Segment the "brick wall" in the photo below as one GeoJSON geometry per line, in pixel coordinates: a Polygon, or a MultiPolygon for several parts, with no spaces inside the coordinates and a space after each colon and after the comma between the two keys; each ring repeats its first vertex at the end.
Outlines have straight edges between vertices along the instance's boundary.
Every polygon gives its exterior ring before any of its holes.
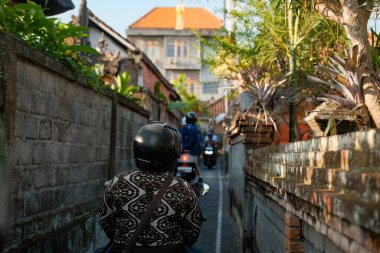
{"type": "MultiPolygon", "coordinates": [[[[244,200],[236,206],[243,206],[244,213],[238,218],[243,220],[243,252],[291,252],[380,252],[380,161],[380,130],[371,130],[343,135],[313,139],[308,141],[257,148],[245,144],[245,153],[247,157],[243,169],[245,173],[244,200]]],[[[246,134],[240,127],[231,139],[244,139],[246,134]]],[[[240,189],[240,185],[231,184],[231,192],[240,189]]],[[[237,167],[229,167],[231,174],[237,167]]]]}
{"type": "MultiPolygon", "coordinates": [[[[277,226],[284,228],[285,246],[287,252],[380,252],[380,246],[380,174],[379,170],[380,162],[380,130],[372,130],[363,132],[356,132],[343,135],[313,139],[309,141],[291,143],[286,145],[270,146],[254,150],[252,155],[246,160],[244,169],[246,177],[245,189],[253,189],[257,192],[251,196],[255,200],[244,200],[256,203],[261,195],[261,202],[265,201],[265,205],[259,206],[257,210],[267,214],[273,212],[278,214],[268,219],[268,226],[277,227],[270,224],[275,223],[279,216],[286,223],[282,226],[279,222],[277,226]],[[294,219],[295,227],[286,221],[294,219]],[[284,215],[275,211],[283,208],[284,215]]],[[[273,229],[266,228],[270,230],[253,232],[250,240],[256,241],[259,249],[266,240],[254,240],[259,236],[265,238],[273,237],[273,229]]],[[[270,252],[284,252],[282,249],[270,252]]],[[[255,229],[261,229],[258,224],[255,229]]],[[[281,239],[275,242],[282,243],[281,239]]],[[[243,217],[248,214],[244,212],[243,217]]]]}
{"type": "Polygon", "coordinates": [[[5,252],[90,252],[105,243],[106,239],[99,225],[98,216],[105,181],[120,171],[134,168],[132,149],[132,140],[138,129],[148,122],[149,113],[141,108],[110,92],[99,94],[90,89],[84,79],[51,59],[31,49],[22,43],[7,35],[0,33],[0,68],[6,75],[0,82],[0,108],[1,112],[0,131],[0,170],[1,180],[0,197],[3,207],[0,212],[0,227],[6,238],[5,252]],[[6,151],[4,157],[1,151],[4,147],[6,151]]]}

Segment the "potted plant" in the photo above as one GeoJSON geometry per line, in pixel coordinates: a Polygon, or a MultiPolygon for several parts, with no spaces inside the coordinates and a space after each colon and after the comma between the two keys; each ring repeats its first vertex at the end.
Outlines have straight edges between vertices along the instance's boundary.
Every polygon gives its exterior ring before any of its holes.
{"type": "Polygon", "coordinates": [[[354,131],[368,127],[372,124],[370,115],[364,103],[364,97],[362,91],[361,84],[364,77],[369,75],[364,64],[361,61],[358,50],[358,46],[354,46],[344,60],[336,54],[330,57],[330,62],[327,66],[319,64],[315,65],[319,77],[307,76],[307,80],[313,83],[321,84],[332,89],[329,91],[316,99],[323,102],[305,118],[305,122],[310,126],[316,136],[322,136],[330,134],[339,134],[354,131]]]}
{"type": "Polygon", "coordinates": [[[274,134],[278,129],[278,125],[280,121],[286,122],[281,113],[284,105],[288,102],[286,98],[289,98],[289,89],[285,88],[283,84],[285,83],[286,79],[284,76],[278,77],[276,75],[272,76],[267,73],[264,74],[260,71],[250,68],[236,74],[233,83],[236,89],[240,91],[233,103],[235,105],[233,110],[234,118],[231,122],[230,129],[236,129],[240,132],[250,133],[245,136],[253,142],[257,142],[271,144],[274,138],[274,134]]]}

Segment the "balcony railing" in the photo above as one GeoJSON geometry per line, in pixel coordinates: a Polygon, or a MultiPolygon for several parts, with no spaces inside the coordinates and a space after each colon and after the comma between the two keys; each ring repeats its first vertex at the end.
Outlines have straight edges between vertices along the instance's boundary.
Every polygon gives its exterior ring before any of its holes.
{"type": "Polygon", "coordinates": [[[167,68],[174,69],[201,69],[201,61],[197,59],[185,58],[179,58],[171,57],[167,57],[164,62],[164,68],[169,69],[167,68]]]}

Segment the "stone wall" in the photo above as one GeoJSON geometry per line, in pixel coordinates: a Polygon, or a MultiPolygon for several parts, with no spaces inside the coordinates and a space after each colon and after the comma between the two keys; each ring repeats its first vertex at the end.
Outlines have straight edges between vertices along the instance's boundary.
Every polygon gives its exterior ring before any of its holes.
{"type": "Polygon", "coordinates": [[[106,239],[99,226],[98,215],[101,204],[104,182],[120,171],[134,168],[132,149],[132,140],[138,129],[148,122],[149,116],[148,112],[120,97],[106,91],[103,95],[93,91],[83,78],[48,57],[31,49],[21,42],[0,32],[0,69],[5,75],[0,81],[0,173],[1,177],[0,198],[3,207],[0,212],[0,228],[6,239],[5,252],[90,252],[105,243],[106,239]],[[2,151],[5,147],[5,157],[2,151]]]}
{"type": "MultiPolygon", "coordinates": [[[[242,204],[244,212],[241,218],[244,222],[243,252],[367,252],[380,252],[380,130],[371,130],[363,132],[357,132],[343,135],[313,139],[309,141],[291,143],[286,145],[269,146],[257,149],[251,149],[252,153],[246,148],[247,157],[244,168],[245,174],[245,198],[242,204]]],[[[237,187],[231,185],[232,190],[237,187]]]]}
{"type": "Polygon", "coordinates": [[[180,127],[180,123],[182,116],[182,114],[178,111],[169,111],[168,106],[165,102],[160,99],[157,99],[150,90],[146,89],[143,92],[142,100],[141,105],[142,105],[144,109],[148,110],[150,112],[150,116],[149,120],[152,121],[157,121],[168,122],[177,127],[180,127]]]}

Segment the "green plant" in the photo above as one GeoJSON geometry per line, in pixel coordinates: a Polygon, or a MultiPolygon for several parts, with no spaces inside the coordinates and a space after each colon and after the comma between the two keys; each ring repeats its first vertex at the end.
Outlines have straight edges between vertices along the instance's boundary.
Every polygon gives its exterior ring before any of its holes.
{"type": "Polygon", "coordinates": [[[360,126],[372,126],[371,118],[367,108],[364,102],[364,97],[361,85],[364,78],[370,75],[366,65],[361,60],[358,47],[356,44],[351,50],[345,60],[336,54],[330,57],[331,63],[327,66],[319,64],[316,65],[316,69],[320,72],[319,74],[321,78],[309,76],[306,77],[310,82],[323,85],[331,88],[332,89],[330,93],[323,94],[322,96],[317,98],[318,100],[334,104],[326,104],[323,110],[320,114],[330,113],[331,117],[328,122],[328,126],[325,131],[325,135],[326,135],[339,124],[342,120],[351,118],[351,121],[355,120],[356,124],[360,126]],[[335,123],[335,118],[340,118],[342,119],[335,123]]]}
{"type": "Polygon", "coordinates": [[[77,52],[98,54],[95,50],[90,47],[81,45],[66,45],[64,40],[72,37],[84,37],[88,36],[87,32],[88,28],[62,23],[54,18],[47,18],[43,12],[42,7],[32,2],[11,5],[8,0],[0,0],[0,29],[11,34],[15,35],[34,47],[54,57],[60,57],[69,55],[74,56],[77,52]]]}
{"type": "Polygon", "coordinates": [[[241,86],[245,82],[244,86],[246,91],[252,94],[253,98],[253,101],[246,113],[253,113],[257,119],[256,124],[256,128],[260,120],[266,124],[269,122],[272,123],[277,132],[277,123],[279,119],[286,121],[281,115],[281,106],[288,103],[293,96],[291,94],[289,89],[283,85],[287,80],[287,76],[279,75],[271,76],[267,73],[262,76],[257,74],[259,73],[251,69],[242,74],[241,73],[237,76],[247,76],[247,80],[240,79],[241,86]]]}
{"type": "Polygon", "coordinates": [[[314,83],[325,85],[333,89],[339,93],[339,95],[325,94],[320,99],[324,101],[331,101],[351,110],[364,106],[364,98],[361,89],[362,78],[366,75],[366,64],[361,63],[360,59],[358,46],[354,46],[351,51],[350,55],[345,59],[343,59],[336,54],[330,57],[331,64],[327,66],[320,64],[316,64],[316,69],[320,71],[322,76],[328,80],[323,80],[320,78],[311,76],[307,76],[307,80],[314,83]]]}
{"type": "Polygon", "coordinates": [[[380,77],[380,32],[378,33],[372,29],[371,30],[371,53],[373,61],[374,66],[374,70],[379,72],[378,73],[379,77],[380,77]]]}
{"type": "Polygon", "coordinates": [[[157,81],[155,84],[155,95],[156,95],[158,99],[160,99],[163,103],[168,104],[168,101],[166,97],[161,91],[161,84],[162,86],[161,82],[157,81]]]}
{"type": "Polygon", "coordinates": [[[123,72],[115,77],[116,84],[111,84],[111,88],[119,94],[125,97],[130,101],[134,103],[139,104],[140,103],[140,99],[135,97],[135,94],[140,91],[140,87],[135,85],[129,85],[129,84],[131,77],[129,73],[127,72],[123,72]]]}
{"type": "Polygon", "coordinates": [[[0,0],[0,30],[12,34],[37,49],[58,60],[81,75],[83,75],[88,79],[90,84],[98,91],[103,85],[99,78],[87,64],[80,58],[80,54],[99,54],[96,50],[88,46],[78,45],[70,45],[66,44],[66,40],[76,37],[76,38],[88,36],[87,32],[88,28],[62,23],[54,18],[47,18],[43,12],[41,6],[31,2],[12,5],[9,0],[0,0]]]}
{"type": "Polygon", "coordinates": [[[208,109],[207,104],[197,99],[195,95],[188,93],[186,89],[187,83],[187,78],[185,74],[181,74],[177,79],[173,81],[173,84],[175,88],[181,99],[181,101],[174,101],[169,103],[168,105],[168,109],[171,110],[175,110],[180,111],[184,114],[190,111],[196,112],[200,112],[206,115],[210,114],[209,113],[208,109]]]}

